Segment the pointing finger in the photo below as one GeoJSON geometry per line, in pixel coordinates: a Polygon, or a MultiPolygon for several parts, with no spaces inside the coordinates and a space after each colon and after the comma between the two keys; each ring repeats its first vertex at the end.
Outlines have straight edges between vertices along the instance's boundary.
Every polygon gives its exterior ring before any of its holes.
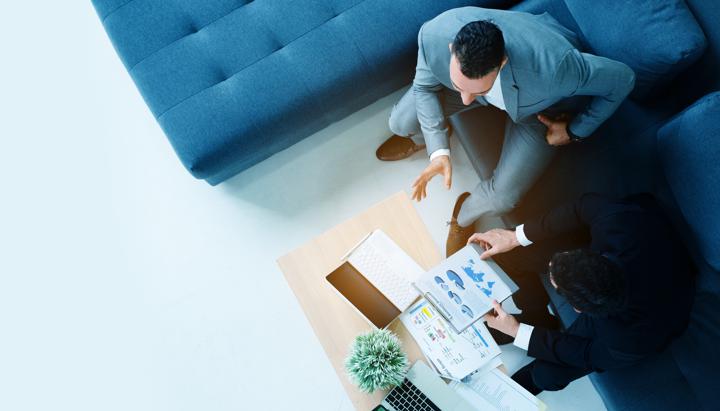
{"type": "Polygon", "coordinates": [[[552,121],[548,118],[545,116],[541,114],[538,114],[537,117],[539,121],[548,127],[549,127],[552,125],[552,121]]]}
{"type": "Polygon", "coordinates": [[[414,181],[412,185],[413,189],[414,188],[419,185],[422,179],[422,174],[421,176],[417,177],[414,181]]]}
{"type": "Polygon", "coordinates": [[[497,301],[498,300],[493,300],[492,305],[493,303],[493,307],[496,312],[498,316],[502,316],[506,315],[502,307],[497,301]]]}
{"type": "Polygon", "coordinates": [[[481,240],[489,243],[490,238],[485,231],[481,233],[476,233],[472,236],[474,237],[478,240],[481,240]]]}
{"type": "Polygon", "coordinates": [[[468,240],[468,244],[471,243],[480,243],[482,240],[480,233],[476,233],[471,236],[470,236],[468,240]]]}
{"type": "Polygon", "coordinates": [[[486,251],[481,254],[480,258],[483,260],[487,259],[491,257],[496,254],[497,254],[497,252],[491,245],[491,247],[486,249],[486,251]]]}

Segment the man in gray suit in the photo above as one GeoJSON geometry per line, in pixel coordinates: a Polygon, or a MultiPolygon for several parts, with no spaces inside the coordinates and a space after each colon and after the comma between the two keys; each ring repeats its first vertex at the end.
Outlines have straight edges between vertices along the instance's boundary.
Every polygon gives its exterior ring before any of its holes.
{"type": "Polygon", "coordinates": [[[547,14],[539,15],[474,7],[463,7],[445,12],[423,25],[418,36],[419,50],[415,77],[411,88],[394,107],[389,120],[390,129],[395,134],[377,149],[378,159],[389,161],[405,158],[426,147],[431,163],[413,183],[413,198],[419,201],[427,195],[427,184],[435,175],[443,175],[446,188],[451,187],[452,173],[448,140],[449,133],[447,117],[458,112],[489,104],[507,113],[504,141],[500,158],[491,178],[480,182],[471,193],[465,193],[458,198],[452,217],[446,252],[450,255],[465,245],[473,230],[473,221],[484,215],[506,213],[514,207],[549,163],[557,147],[586,138],[615,111],[634,86],[634,73],[626,64],[578,51],[577,37],[547,14]]]}

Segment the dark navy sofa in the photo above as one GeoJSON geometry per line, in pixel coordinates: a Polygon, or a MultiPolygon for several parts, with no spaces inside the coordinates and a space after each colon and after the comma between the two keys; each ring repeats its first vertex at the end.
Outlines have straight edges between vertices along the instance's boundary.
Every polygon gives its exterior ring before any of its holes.
{"type": "MultiPolygon", "coordinates": [[[[651,192],[659,199],[693,257],[697,272],[695,301],[688,330],[662,353],[632,368],[592,374],[590,378],[609,410],[720,410],[717,396],[720,392],[720,91],[720,0],[663,1],[619,1],[589,2],[581,0],[532,0],[517,4],[514,9],[537,13],[548,12],[564,25],[578,33],[587,51],[602,54],[615,42],[615,58],[633,67],[638,78],[636,89],[619,110],[586,141],[562,148],[555,160],[517,207],[505,220],[509,227],[589,191],[621,196],[641,192],[651,192]],[[638,15],[638,10],[665,10],[668,15],[638,15]],[[670,74],[660,75],[663,63],[672,65],[670,74]],[[642,55],[655,52],[668,54],[654,59],[642,55]]],[[[463,113],[450,119],[480,178],[489,178],[499,155],[504,116],[496,111],[479,109],[463,113]]],[[[544,279],[555,310],[564,326],[569,326],[577,315],[544,279]]]]}
{"type": "Polygon", "coordinates": [[[470,5],[501,7],[512,3],[506,0],[128,0],[92,0],[97,12],[119,56],[185,167],[197,178],[217,184],[407,84],[412,79],[416,56],[418,30],[423,23],[447,9],[470,5]]]}

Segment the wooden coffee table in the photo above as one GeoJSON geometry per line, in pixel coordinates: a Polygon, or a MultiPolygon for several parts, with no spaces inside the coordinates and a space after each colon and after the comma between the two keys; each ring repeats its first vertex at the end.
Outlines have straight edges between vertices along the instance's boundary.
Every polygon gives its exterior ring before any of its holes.
{"type": "MultiPolygon", "coordinates": [[[[338,294],[324,277],[340,265],[342,256],[374,229],[381,229],[389,236],[422,267],[427,270],[439,263],[442,257],[405,192],[400,192],[330,230],[278,259],[279,265],[356,409],[369,410],[378,405],[386,393],[381,391],[370,395],[361,392],[348,378],[344,369],[344,361],[356,336],[373,329],[371,325],[345,301],[338,294]]],[[[400,321],[396,320],[389,328],[398,335],[411,363],[424,358],[418,346],[400,321]]]]}

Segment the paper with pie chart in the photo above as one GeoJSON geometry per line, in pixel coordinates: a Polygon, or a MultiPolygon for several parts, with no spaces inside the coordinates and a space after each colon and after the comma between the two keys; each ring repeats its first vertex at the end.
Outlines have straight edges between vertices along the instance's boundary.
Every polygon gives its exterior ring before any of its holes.
{"type": "Polygon", "coordinates": [[[437,266],[421,275],[413,284],[451,325],[457,332],[461,332],[482,317],[492,309],[492,300],[503,301],[517,291],[518,287],[500,267],[491,260],[480,260],[481,249],[477,244],[470,244],[454,254],[437,266]]]}

